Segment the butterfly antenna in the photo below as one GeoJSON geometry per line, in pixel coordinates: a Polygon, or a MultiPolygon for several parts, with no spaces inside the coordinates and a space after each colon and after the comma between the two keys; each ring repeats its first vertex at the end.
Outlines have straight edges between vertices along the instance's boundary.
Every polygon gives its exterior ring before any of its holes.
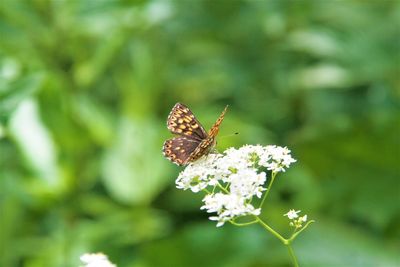
{"type": "Polygon", "coordinates": [[[220,135],[219,139],[222,138],[224,138],[234,136],[239,134],[239,132],[235,132],[236,133],[221,136],[220,135]]]}

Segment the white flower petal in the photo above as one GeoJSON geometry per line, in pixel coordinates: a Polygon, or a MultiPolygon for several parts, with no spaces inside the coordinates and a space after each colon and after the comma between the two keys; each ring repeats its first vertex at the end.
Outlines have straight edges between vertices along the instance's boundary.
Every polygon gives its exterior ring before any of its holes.
{"type": "Polygon", "coordinates": [[[115,265],[109,261],[107,256],[105,254],[101,253],[84,253],[80,258],[80,259],[85,265],[82,267],[116,267],[116,265],[115,265]]]}
{"type": "MultiPolygon", "coordinates": [[[[225,222],[241,216],[252,215],[260,215],[260,209],[256,209],[250,203],[253,197],[261,198],[263,193],[266,189],[266,185],[267,175],[264,168],[273,172],[284,172],[295,160],[291,157],[290,152],[286,147],[253,145],[245,145],[238,149],[234,148],[227,149],[223,154],[210,154],[193,163],[189,164],[179,175],[176,181],[177,188],[185,190],[190,189],[194,194],[207,188],[214,193],[204,196],[202,209],[209,213],[217,213],[209,219],[217,221],[217,227],[222,226],[225,222]]],[[[299,217],[294,210],[285,214],[290,219],[299,217]]]]}
{"type": "Polygon", "coordinates": [[[290,220],[297,218],[298,216],[299,218],[298,213],[301,212],[300,210],[296,211],[293,209],[289,210],[286,214],[283,215],[286,216],[290,219],[292,219],[290,220]]]}

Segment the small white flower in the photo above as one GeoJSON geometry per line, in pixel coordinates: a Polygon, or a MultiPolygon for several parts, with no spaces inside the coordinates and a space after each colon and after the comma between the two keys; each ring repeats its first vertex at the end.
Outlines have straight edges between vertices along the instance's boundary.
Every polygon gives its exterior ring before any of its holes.
{"type": "Polygon", "coordinates": [[[225,222],[237,217],[249,215],[260,215],[260,209],[256,209],[250,204],[245,202],[245,199],[239,196],[232,194],[215,193],[217,194],[208,194],[203,200],[204,204],[200,209],[206,209],[208,213],[212,213],[216,212],[218,216],[212,216],[208,219],[218,221],[217,226],[218,227],[222,226],[225,222]]]}
{"type": "Polygon", "coordinates": [[[216,154],[210,154],[206,157],[203,157],[199,160],[195,162],[188,165],[179,175],[176,181],[176,185],[178,189],[182,189],[185,190],[189,189],[193,192],[196,193],[204,189],[209,185],[214,185],[216,182],[214,178],[216,170],[215,169],[215,161],[222,155],[216,154]]]}
{"type": "Polygon", "coordinates": [[[116,267],[116,265],[115,265],[109,261],[107,256],[105,254],[101,253],[84,253],[80,258],[80,259],[85,265],[81,267],[116,267]]]}
{"type": "Polygon", "coordinates": [[[297,219],[293,220],[293,223],[294,227],[299,228],[301,228],[303,223],[307,221],[307,215],[305,215],[300,217],[296,220],[297,219]]]}
{"type": "Polygon", "coordinates": [[[262,192],[267,189],[261,186],[266,182],[266,173],[264,172],[259,173],[254,169],[246,168],[248,169],[240,169],[235,173],[230,176],[230,193],[241,196],[246,199],[249,199],[255,195],[259,198],[262,196],[262,192]]]}
{"type": "Polygon", "coordinates": [[[298,213],[300,213],[300,210],[296,211],[292,209],[287,213],[283,215],[286,216],[291,220],[289,223],[289,225],[296,228],[300,228],[304,225],[301,225],[307,221],[307,215],[304,215],[299,217],[298,213]]]}
{"type": "Polygon", "coordinates": [[[253,145],[246,145],[239,148],[230,148],[226,150],[221,154],[210,154],[190,164],[181,172],[176,180],[176,184],[177,188],[185,190],[189,189],[195,193],[201,191],[214,192],[205,196],[203,200],[204,204],[200,209],[204,209],[209,213],[216,213],[218,216],[211,216],[210,220],[218,221],[217,226],[222,226],[225,222],[240,216],[253,215],[258,215],[261,209],[255,209],[251,202],[254,197],[261,198],[263,193],[266,189],[267,176],[265,169],[275,172],[285,171],[295,160],[291,157],[290,152],[286,147],[253,145]]]}
{"type": "Polygon", "coordinates": [[[301,222],[306,222],[307,220],[307,215],[305,215],[300,217],[299,217],[298,221],[301,222]]]}
{"type": "Polygon", "coordinates": [[[293,209],[290,210],[285,214],[282,216],[287,216],[290,220],[294,219],[298,217],[298,213],[301,212],[300,210],[296,211],[293,209]]]}
{"type": "Polygon", "coordinates": [[[203,200],[203,201],[205,204],[199,209],[206,209],[208,213],[214,212],[221,213],[223,208],[226,201],[226,195],[225,195],[222,193],[218,193],[214,194],[210,194],[205,196],[203,200]]]}
{"type": "Polygon", "coordinates": [[[285,172],[285,168],[289,168],[290,164],[296,162],[296,160],[292,158],[290,154],[290,150],[285,147],[281,147],[273,145],[272,145],[265,147],[265,153],[261,156],[259,164],[262,166],[267,167],[268,170],[272,170],[274,172],[285,172]]]}

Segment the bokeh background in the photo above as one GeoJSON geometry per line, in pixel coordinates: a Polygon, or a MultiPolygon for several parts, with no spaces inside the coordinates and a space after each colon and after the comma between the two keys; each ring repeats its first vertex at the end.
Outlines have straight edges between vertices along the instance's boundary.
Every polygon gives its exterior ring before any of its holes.
{"type": "Polygon", "coordinates": [[[275,144],[289,147],[298,162],[277,179],[263,214],[264,219],[280,232],[289,234],[288,221],[281,215],[292,208],[301,210],[317,221],[295,241],[294,248],[302,266],[400,266],[400,154],[400,69],[400,1],[277,1],[191,1],[19,0],[1,0],[0,9],[0,266],[79,266],[79,255],[88,252],[105,252],[117,266],[145,267],[218,266],[231,267],[292,266],[285,247],[276,239],[257,225],[241,228],[228,225],[217,228],[200,209],[202,196],[174,188],[174,181],[181,169],[164,159],[160,150],[164,141],[171,136],[166,127],[166,116],[177,101],[188,104],[206,128],[210,127],[224,107],[229,103],[229,110],[222,125],[220,135],[241,134],[219,139],[218,149],[247,144],[275,144]]]}

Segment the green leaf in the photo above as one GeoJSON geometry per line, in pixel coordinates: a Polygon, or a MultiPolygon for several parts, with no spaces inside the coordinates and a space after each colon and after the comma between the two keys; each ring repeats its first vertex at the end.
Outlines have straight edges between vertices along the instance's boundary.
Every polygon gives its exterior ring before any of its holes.
{"type": "Polygon", "coordinates": [[[163,158],[161,151],[162,143],[157,143],[159,130],[160,127],[153,121],[137,120],[125,117],[121,117],[115,131],[116,133],[113,145],[105,152],[102,168],[102,175],[103,181],[106,187],[113,196],[120,201],[133,204],[141,204],[148,203],[166,186],[167,182],[173,183],[174,177],[165,176],[165,164],[171,164],[163,158]]]}
{"type": "Polygon", "coordinates": [[[0,116],[10,115],[11,112],[15,110],[20,103],[21,102],[35,94],[39,89],[43,81],[44,75],[40,73],[34,73],[19,79],[15,81],[3,86],[7,87],[0,90],[0,116]]]}

